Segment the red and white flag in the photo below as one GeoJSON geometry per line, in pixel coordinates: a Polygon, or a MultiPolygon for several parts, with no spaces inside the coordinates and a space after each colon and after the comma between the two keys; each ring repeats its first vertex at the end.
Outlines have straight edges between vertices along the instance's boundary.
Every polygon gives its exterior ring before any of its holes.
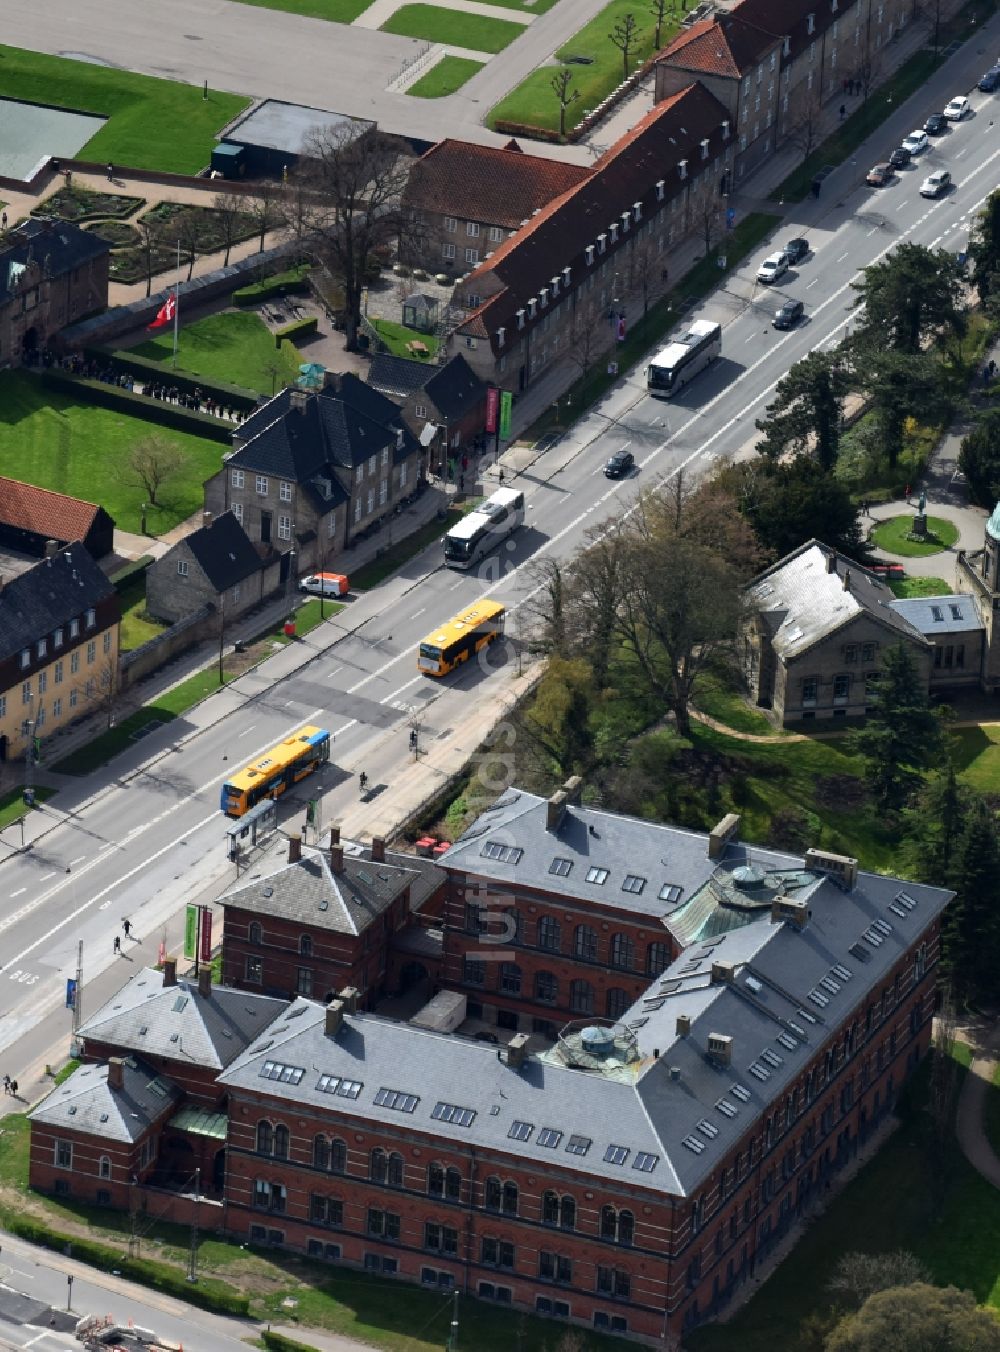
{"type": "Polygon", "coordinates": [[[173,321],[176,309],[176,299],[174,295],[170,294],[163,306],[161,306],[153,322],[147,326],[148,330],[156,329],[167,325],[173,321]]]}

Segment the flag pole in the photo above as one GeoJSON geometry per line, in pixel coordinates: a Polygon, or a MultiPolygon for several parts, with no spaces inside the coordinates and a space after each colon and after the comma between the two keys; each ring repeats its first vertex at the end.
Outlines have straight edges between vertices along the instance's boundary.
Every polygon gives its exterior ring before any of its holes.
{"type": "Polygon", "coordinates": [[[172,367],[176,368],[178,345],[178,322],[180,263],[180,243],[179,236],[176,242],[177,254],[177,274],[175,280],[173,340],[173,346],[172,367]]]}

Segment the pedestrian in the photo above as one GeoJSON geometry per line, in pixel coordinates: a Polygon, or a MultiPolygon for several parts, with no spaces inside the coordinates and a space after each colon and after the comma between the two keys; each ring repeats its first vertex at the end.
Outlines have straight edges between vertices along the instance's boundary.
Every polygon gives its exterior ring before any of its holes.
{"type": "Polygon", "coordinates": [[[504,471],[502,467],[499,470],[498,480],[501,485],[504,481],[504,471]]]}
{"type": "Polygon", "coordinates": [[[18,1095],[18,1083],[16,1079],[12,1079],[10,1082],[10,1092],[12,1096],[17,1097],[18,1095]]]}
{"type": "Polygon", "coordinates": [[[3,1077],[4,1094],[10,1094],[11,1079],[9,1075],[5,1074],[3,1077]]]}
{"type": "Polygon", "coordinates": [[[995,377],[997,367],[997,363],[995,359],[991,359],[988,364],[988,369],[991,379],[995,377]]]}
{"type": "Polygon", "coordinates": [[[846,106],[842,104],[840,107],[839,112],[840,120],[843,121],[846,117],[846,106]]]}
{"type": "Polygon", "coordinates": [[[131,935],[131,921],[127,918],[123,918],[122,927],[125,937],[130,939],[131,935]]]}
{"type": "Polygon", "coordinates": [[[0,228],[6,231],[8,221],[7,212],[4,210],[0,216],[0,228]]]}
{"type": "Polygon", "coordinates": [[[113,950],[114,954],[120,955],[121,951],[121,938],[117,934],[114,939],[113,950]]]}
{"type": "Polygon", "coordinates": [[[910,503],[911,493],[911,486],[907,483],[905,487],[905,496],[908,504],[910,503]]]}
{"type": "Polygon", "coordinates": [[[110,161],[107,166],[107,180],[112,183],[113,180],[113,165],[110,161]]]}

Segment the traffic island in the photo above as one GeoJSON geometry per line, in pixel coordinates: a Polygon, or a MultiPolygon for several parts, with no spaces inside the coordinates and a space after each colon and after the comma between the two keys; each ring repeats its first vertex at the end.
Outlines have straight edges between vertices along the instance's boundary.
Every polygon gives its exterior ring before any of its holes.
{"type": "Polygon", "coordinates": [[[879,522],[871,531],[871,541],[881,552],[898,557],[922,557],[934,554],[952,547],[959,538],[959,530],[949,519],[925,516],[925,529],[917,530],[917,523],[921,514],[917,516],[898,515],[879,522]]]}

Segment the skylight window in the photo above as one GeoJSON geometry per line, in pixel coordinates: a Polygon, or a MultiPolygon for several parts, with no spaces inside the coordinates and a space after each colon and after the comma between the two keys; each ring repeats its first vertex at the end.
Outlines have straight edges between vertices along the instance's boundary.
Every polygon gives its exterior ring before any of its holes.
{"type": "Polygon", "coordinates": [[[549,869],[550,874],[562,877],[568,877],[572,868],[572,861],[563,857],[555,857],[552,862],[549,869]]]}
{"type": "Polygon", "coordinates": [[[936,604],[931,606],[932,617],[935,622],[943,622],[944,616],[942,608],[936,604]]]}
{"type": "Polygon", "coordinates": [[[375,1105],[406,1113],[413,1113],[419,1101],[419,1097],[405,1092],[382,1087],[377,1092],[374,1099],[375,1105]]]}
{"type": "Polygon", "coordinates": [[[622,891],[638,895],[642,892],[646,884],[647,879],[639,875],[627,874],[622,885],[622,891]]]}
{"type": "Polygon", "coordinates": [[[655,1168],[658,1162],[659,1156],[651,1152],[638,1151],[633,1159],[632,1168],[642,1172],[651,1173],[655,1168]]]}
{"type": "Polygon", "coordinates": [[[481,852],[481,856],[500,862],[516,865],[520,860],[524,852],[522,848],[508,845],[496,840],[489,840],[484,845],[481,852]]]}
{"type": "Polygon", "coordinates": [[[831,995],[839,993],[841,987],[840,983],[834,980],[832,976],[829,975],[822,977],[819,984],[831,995]]]}
{"type": "Polygon", "coordinates": [[[463,1127],[471,1126],[477,1112],[469,1108],[438,1101],[431,1113],[432,1118],[463,1127]]]}
{"type": "Polygon", "coordinates": [[[810,991],[807,998],[819,1007],[824,1009],[829,1003],[829,998],[818,987],[810,991]]]}
{"type": "Polygon", "coordinates": [[[587,1154],[592,1143],[592,1139],[579,1135],[571,1135],[565,1148],[566,1152],[576,1155],[582,1156],[587,1154]]]}
{"type": "Polygon", "coordinates": [[[872,923],[872,927],[884,936],[887,937],[893,933],[893,928],[890,923],[880,918],[876,918],[872,923]]]}
{"type": "Polygon", "coordinates": [[[540,1130],[536,1139],[536,1144],[541,1147],[546,1148],[556,1148],[559,1144],[562,1138],[562,1131],[546,1127],[540,1130]]]}
{"type": "Polygon", "coordinates": [[[846,981],[850,979],[852,974],[849,969],[841,964],[836,964],[831,968],[832,973],[842,981],[846,981]]]}
{"type": "Polygon", "coordinates": [[[949,603],[949,608],[953,619],[959,621],[963,619],[963,614],[960,606],[955,603],[949,603]]]}
{"type": "Polygon", "coordinates": [[[792,1020],[788,1020],[788,1025],[792,1033],[801,1041],[806,1041],[806,1033],[801,1027],[792,1020]]]}
{"type": "Polygon", "coordinates": [[[320,1092],[352,1099],[357,1099],[363,1087],[363,1082],[343,1078],[325,1073],[320,1075],[315,1089],[320,1092]]]}
{"type": "Polygon", "coordinates": [[[750,974],[747,974],[745,978],[745,983],[748,988],[755,993],[759,993],[763,988],[762,984],[757,978],[750,974]]]}
{"type": "Polygon", "coordinates": [[[815,1016],[809,1011],[801,1007],[795,1012],[807,1022],[813,1024],[817,1024],[817,1016],[815,1016]]]}
{"type": "Polygon", "coordinates": [[[678,902],[683,892],[683,888],[674,884],[664,884],[661,888],[658,894],[658,899],[667,901],[673,903],[678,902]]]}
{"type": "Polygon", "coordinates": [[[904,892],[899,892],[894,899],[908,911],[912,911],[917,904],[916,900],[911,896],[904,892]]]}
{"type": "Polygon", "coordinates": [[[299,1084],[305,1073],[304,1068],[268,1060],[263,1063],[260,1073],[260,1077],[295,1085],[299,1084]]]}
{"type": "Polygon", "coordinates": [[[531,1139],[534,1129],[534,1124],[520,1120],[515,1120],[512,1124],[508,1132],[508,1138],[516,1140],[526,1142],[531,1139]]]}
{"type": "Polygon", "coordinates": [[[604,1155],[604,1161],[611,1164],[618,1165],[624,1165],[630,1153],[630,1148],[615,1144],[610,1144],[607,1148],[604,1155]]]}
{"type": "Polygon", "coordinates": [[[179,995],[175,1000],[172,1006],[172,1012],[182,1012],[188,1003],[188,996],[184,995],[179,995]]]}
{"type": "Polygon", "coordinates": [[[863,939],[871,946],[875,948],[879,948],[884,941],[883,936],[872,926],[864,932],[863,939]]]}
{"type": "Polygon", "coordinates": [[[593,866],[588,869],[585,878],[585,882],[601,885],[605,883],[609,875],[609,869],[593,866]]]}

